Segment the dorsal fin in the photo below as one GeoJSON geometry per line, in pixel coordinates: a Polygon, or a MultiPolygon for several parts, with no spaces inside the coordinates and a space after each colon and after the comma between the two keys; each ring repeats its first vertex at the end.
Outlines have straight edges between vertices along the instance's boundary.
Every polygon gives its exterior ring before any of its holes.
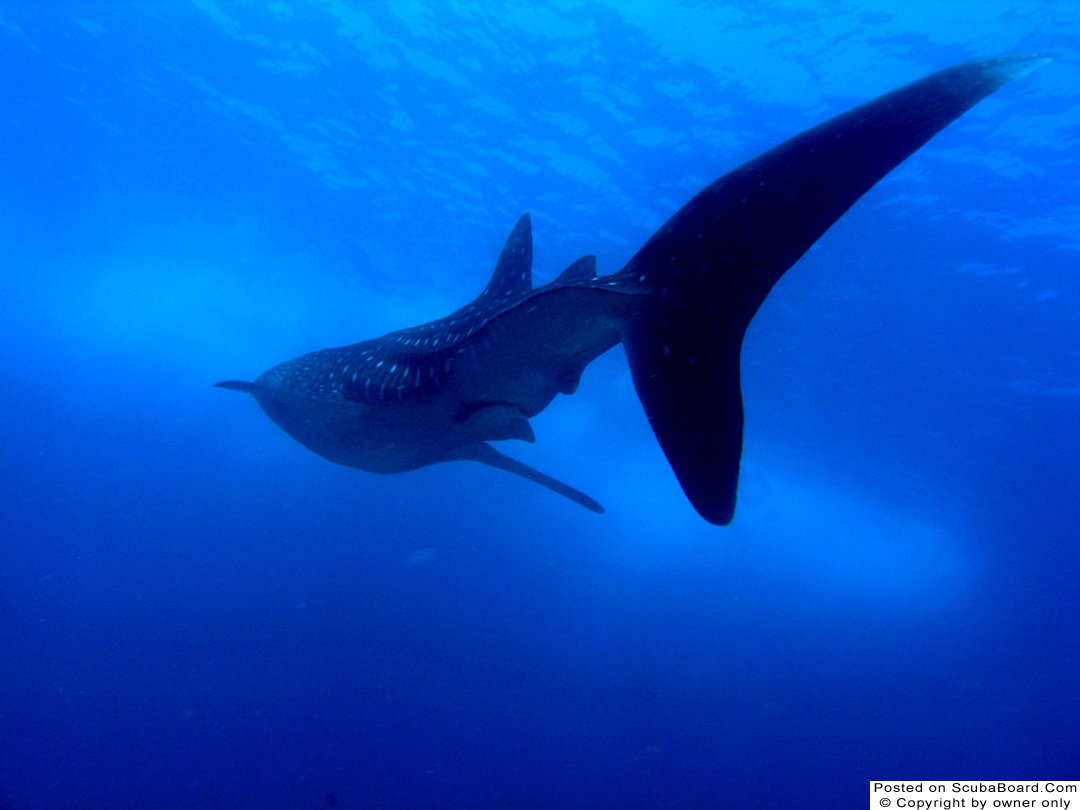
{"type": "Polygon", "coordinates": [[[506,299],[532,290],[531,270],[532,260],[532,240],[530,215],[526,212],[518,221],[507,240],[500,255],[491,278],[480,298],[506,299]]]}
{"type": "Polygon", "coordinates": [[[554,283],[569,282],[591,280],[597,278],[597,264],[595,255],[589,254],[578,259],[571,264],[556,278],[554,283]]]}

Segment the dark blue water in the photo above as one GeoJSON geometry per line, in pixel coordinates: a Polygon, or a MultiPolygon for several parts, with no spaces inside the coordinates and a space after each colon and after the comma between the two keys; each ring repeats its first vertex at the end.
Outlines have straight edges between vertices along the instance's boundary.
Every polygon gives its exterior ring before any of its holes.
{"type": "Polygon", "coordinates": [[[1080,779],[1080,459],[1080,231],[1076,45],[1080,13],[1062,4],[762,3],[215,2],[83,2],[0,5],[0,420],[0,805],[6,810],[178,808],[862,808],[870,779],[1080,779]],[[643,418],[619,347],[587,370],[580,390],[534,419],[538,443],[502,449],[598,498],[609,510],[600,517],[519,478],[464,462],[384,478],[328,464],[282,434],[247,397],[209,387],[219,379],[250,379],[281,360],[441,317],[479,293],[517,216],[532,212],[540,283],[590,251],[612,273],[699,187],[787,136],[926,72],[979,55],[1050,50],[1063,57],[986,100],[874,189],[781,281],[752,324],[743,353],[747,427],[739,513],[729,529],[706,525],[686,502],[643,418]]]}

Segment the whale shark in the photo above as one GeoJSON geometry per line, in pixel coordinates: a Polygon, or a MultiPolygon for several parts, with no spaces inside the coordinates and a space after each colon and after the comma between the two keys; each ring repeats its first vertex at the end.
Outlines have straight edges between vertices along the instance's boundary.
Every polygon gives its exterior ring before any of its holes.
{"type": "Polygon", "coordinates": [[[490,465],[533,481],[595,512],[605,511],[593,498],[498,451],[489,441],[535,440],[529,419],[544,410],[558,394],[574,394],[585,367],[620,342],[624,345],[634,385],[650,425],[689,502],[707,522],[723,526],[734,518],[743,436],[740,355],[745,330],[775,283],[863,194],[943,128],[1004,84],[1048,62],[1050,55],[1037,54],[974,60],[946,68],[856,107],[795,136],[724,175],[698,193],[653,234],[620,271],[598,276],[596,256],[580,257],[551,282],[534,288],[531,279],[533,249],[530,216],[522,215],[506,241],[487,286],[475,300],[442,319],[354,344],[305,354],[264,371],[254,382],[222,381],[215,386],[250,393],[269,417],[298,442],[330,461],[373,473],[399,473],[442,462],[465,460],[490,465]]]}

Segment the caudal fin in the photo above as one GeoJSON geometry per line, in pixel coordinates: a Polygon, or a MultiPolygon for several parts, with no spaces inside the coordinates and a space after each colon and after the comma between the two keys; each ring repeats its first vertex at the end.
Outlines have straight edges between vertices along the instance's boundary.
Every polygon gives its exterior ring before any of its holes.
{"type": "Polygon", "coordinates": [[[697,195],[657,231],[616,277],[643,282],[656,291],[649,308],[622,329],[635,386],[655,433],[688,498],[705,519],[717,525],[728,525],[734,514],[743,429],[739,360],[744,331],[773,285],[848,208],[885,175],[966,110],[1013,79],[1049,61],[1049,56],[1035,55],[973,61],[945,69],[853,109],[791,139],[725,175],[697,195]]]}

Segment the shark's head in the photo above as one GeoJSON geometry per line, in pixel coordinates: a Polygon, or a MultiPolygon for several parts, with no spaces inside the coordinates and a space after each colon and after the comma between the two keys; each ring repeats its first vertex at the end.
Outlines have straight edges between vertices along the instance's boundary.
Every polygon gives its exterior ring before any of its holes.
{"type": "Polygon", "coordinates": [[[238,381],[223,381],[214,386],[250,393],[269,417],[288,434],[305,446],[330,460],[356,467],[355,456],[366,445],[365,438],[372,431],[366,423],[372,410],[367,404],[312,397],[261,384],[238,381]]]}

